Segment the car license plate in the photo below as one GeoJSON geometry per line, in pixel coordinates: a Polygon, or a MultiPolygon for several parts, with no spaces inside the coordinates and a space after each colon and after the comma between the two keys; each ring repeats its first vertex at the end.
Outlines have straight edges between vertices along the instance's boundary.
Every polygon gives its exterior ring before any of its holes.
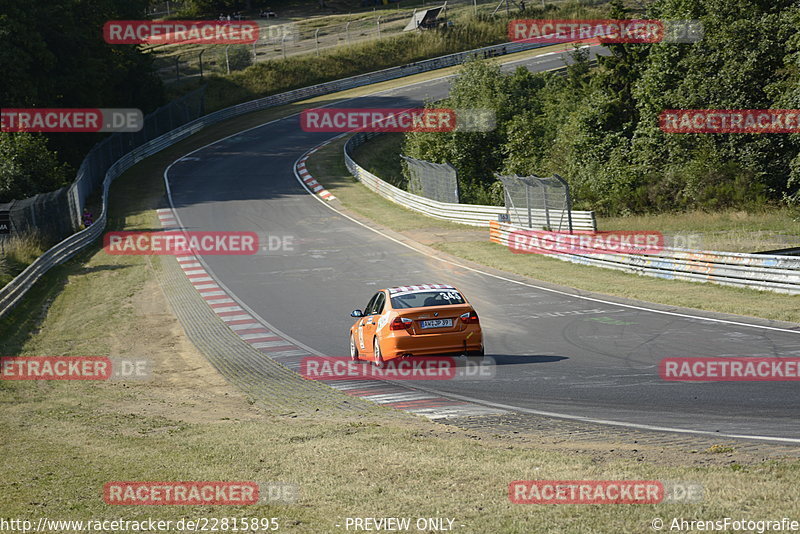
{"type": "Polygon", "coordinates": [[[434,328],[451,327],[453,326],[453,319],[437,319],[435,320],[429,320],[421,321],[421,328],[424,329],[434,328]]]}

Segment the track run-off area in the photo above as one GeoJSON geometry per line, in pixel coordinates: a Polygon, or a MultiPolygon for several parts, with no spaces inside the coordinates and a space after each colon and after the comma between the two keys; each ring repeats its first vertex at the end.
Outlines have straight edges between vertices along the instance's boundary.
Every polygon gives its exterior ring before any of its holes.
{"type": "MultiPolygon", "coordinates": [[[[741,318],[626,300],[539,284],[534,280],[469,264],[399,239],[375,225],[356,220],[342,211],[335,201],[324,200],[310,192],[296,173],[296,163],[311,149],[339,134],[303,132],[297,113],[224,138],[174,160],[164,174],[176,225],[190,231],[238,231],[290,238],[294,247],[255,255],[208,255],[196,261],[231,300],[264,327],[294,341],[309,354],[346,357],[351,310],[363,307],[378,288],[423,283],[447,283],[462,289],[481,317],[487,354],[496,359],[496,374],[492,379],[410,382],[405,387],[491,410],[528,413],[642,429],[800,444],[800,421],[797,417],[800,391],[793,382],[678,382],[661,380],[658,362],[667,357],[800,357],[800,328],[764,320],[741,318]]],[[[349,108],[413,108],[446,96],[452,77],[443,77],[336,103],[349,108]]],[[[562,67],[565,54],[552,53],[506,63],[504,70],[523,66],[537,72],[562,67]]],[[[293,368],[297,353],[261,353],[293,368]]]]}

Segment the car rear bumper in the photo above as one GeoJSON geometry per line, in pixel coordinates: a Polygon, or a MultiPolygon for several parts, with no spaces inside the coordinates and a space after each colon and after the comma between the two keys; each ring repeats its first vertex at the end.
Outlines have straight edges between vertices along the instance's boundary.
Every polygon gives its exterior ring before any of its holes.
{"type": "Polygon", "coordinates": [[[381,350],[384,361],[407,355],[416,356],[459,354],[477,352],[483,349],[482,334],[480,330],[471,328],[460,332],[414,335],[404,332],[388,336],[381,340],[381,350]]]}

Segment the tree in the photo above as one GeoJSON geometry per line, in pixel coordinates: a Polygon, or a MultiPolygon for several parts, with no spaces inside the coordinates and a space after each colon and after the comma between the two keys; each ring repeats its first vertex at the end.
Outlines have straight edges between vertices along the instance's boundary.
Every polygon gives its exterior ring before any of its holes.
{"type": "MultiPolygon", "coordinates": [[[[146,9],[147,0],[49,0],[45,2],[20,2],[16,0],[0,0],[0,60],[3,82],[0,86],[0,101],[4,107],[109,108],[117,107],[138,108],[147,113],[164,102],[163,88],[153,69],[152,57],[133,45],[109,45],[102,39],[102,27],[107,20],[139,20],[146,9]]],[[[100,139],[101,135],[83,134],[79,135],[47,134],[48,141],[62,159],[77,168],[90,147],[100,139]]]]}
{"type": "Polygon", "coordinates": [[[46,138],[40,134],[24,133],[6,133],[0,132],[0,202],[6,202],[23,199],[38,193],[48,192],[59,188],[69,183],[70,175],[70,170],[67,164],[59,162],[57,154],[48,148],[46,138]]]}
{"type": "MultiPolygon", "coordinates": [[[[664,20],[700,20],[706,36],[696,43],[608,44],[610,56],[598,59],[599,68],[591,69],[584,51],[576,51],[564,77],[519,72],[507,76],[489,66],[471,65],[457,78],[449,104],[463,108],[485,106],[498,110],[497,130],[479,136],[427,134],[410,134],[406,146],[424,159],[451,162],[474,188],[471,199],[483,198],[490,186],[487,179],[495,169],[507,173],[549,175],[556,172],[569,180],[578,209],[593,209],[603,214],[692,209],[746,208],[784,199],[800,204],[800,134],[667,134],[659,128],[659,115],[666,109],[800,109],[800,7],[792,0],[654,0],[645,17],[664,20]]],[[[611,2],[611,18],[630,18],[621,1],[611,2]]]]}

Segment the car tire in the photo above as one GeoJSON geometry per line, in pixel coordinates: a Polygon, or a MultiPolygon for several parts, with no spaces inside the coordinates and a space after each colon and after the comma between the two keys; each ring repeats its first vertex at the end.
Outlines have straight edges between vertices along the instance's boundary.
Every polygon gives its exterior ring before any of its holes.
{"type": "Polygon", "coordinates": [[[479,362],[483,360],[485,355],[485,351],[483,347],[482,346],[480,350],[472,351],[467,351],[466,356],[471,359],[470,360],[479,362]]]}
{"type": "Polygon", "coordinates": [[[358,349],[353,336],[351,332],[350,337],[350,360],[353,361],[359,361],[360,359],[358,352],[358,349]]]}
{"type": "Polygon", "coordinates": [[[375,336],[373,344],[373,363],[376,367],[380,368],[384,368],[386,364],[383,359],[378,338],[375,336]]]}

